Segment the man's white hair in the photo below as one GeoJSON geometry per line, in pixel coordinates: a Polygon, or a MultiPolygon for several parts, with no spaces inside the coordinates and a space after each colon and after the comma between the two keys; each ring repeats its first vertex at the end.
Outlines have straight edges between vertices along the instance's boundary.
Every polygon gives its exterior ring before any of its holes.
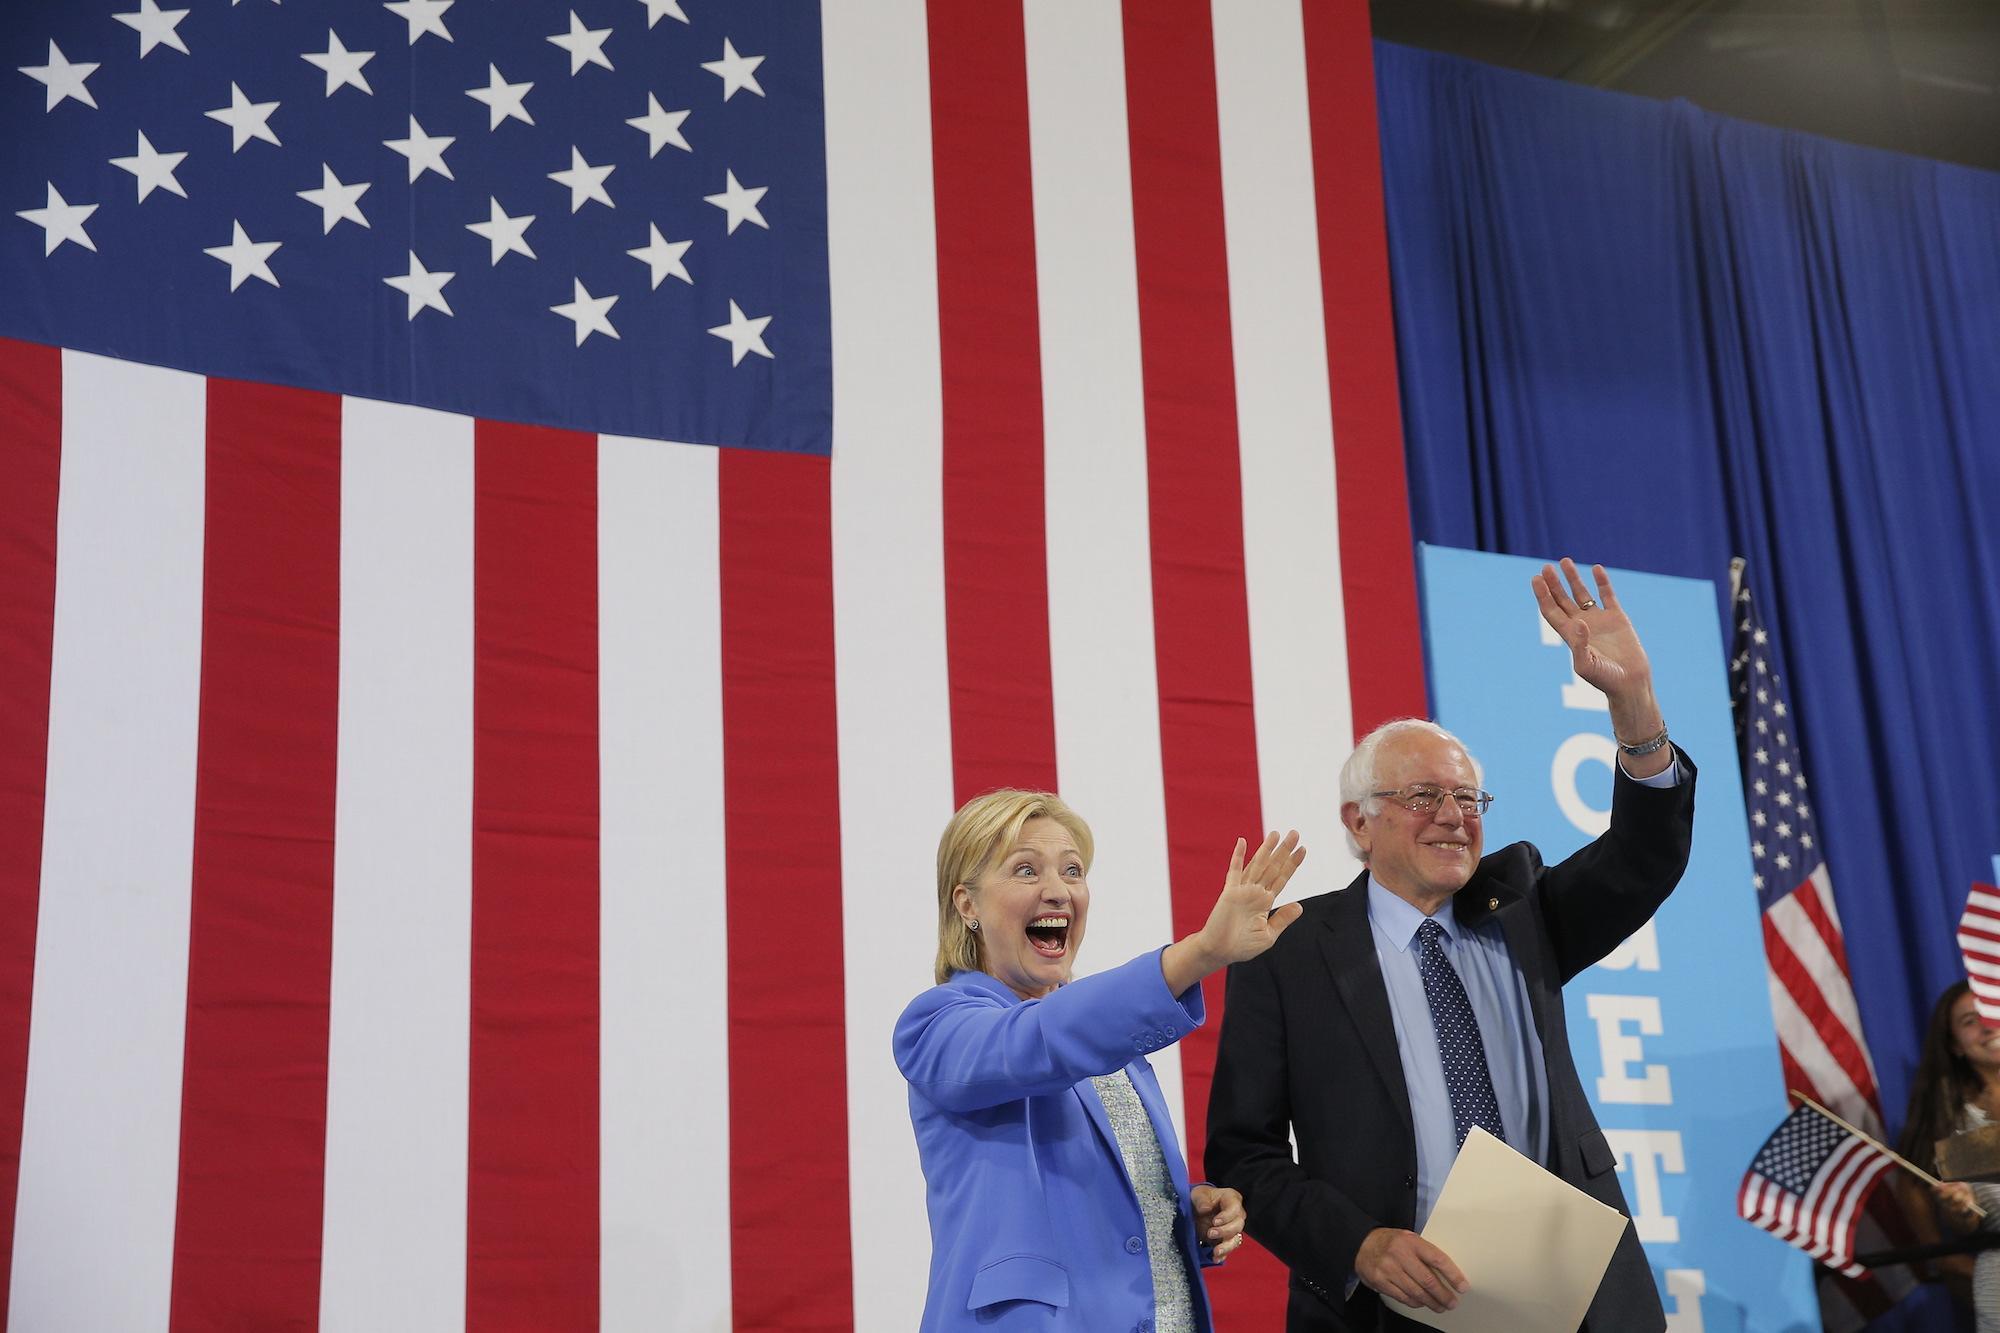
{"type": "MultiPolygon", "coordinates": [[[[1398,735],[1414,731],[1431,734],[1457,747],[1471,762],[1476,781],[1483,784],[1483,767],[1462,740],[1435,722],[1420,718],[1406,717],[1389,720],[1376,727],[1359,742],[1342,767],[1339,779],[1339,796],[1343,812],[1348,804],[1357,804],[1364,815],[1373,816],[1380,810],[1380,799],[1370,794],[1380,789],[1377,775],[1379,752],[1384,742],[1398,735]]],[[[1363,861],[1367,859],[1343,820],[1343,828],[1350,854],[1363,861]]]]}

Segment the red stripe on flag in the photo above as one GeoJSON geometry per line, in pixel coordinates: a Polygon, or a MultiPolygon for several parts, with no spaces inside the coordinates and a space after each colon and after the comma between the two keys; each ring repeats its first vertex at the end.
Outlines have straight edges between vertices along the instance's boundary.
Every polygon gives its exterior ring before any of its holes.
{"type": "MultiPolygon", "coordinates": [[[[1212,909],[1235,837],[1257,837],[1262,819],[1244,566],[1241,483],[1225,237],[1215,67],[1209,5],[1201,0],[1127,0],[1123,8],[1139,307],[1146,414],[1154,627],[1173,924],[1176,938],[1200,929],[1212,909]]],[[[1273,1327],[1284,1318],[1285,1282],[1276,1263],[1260,1250],[1240,1256],[1210,1284],[1219,1322],[1273,1327]]],[[[1219,975],[1205,986],[1209,1023],[1180,1043],[1188,1161],[1200,1163],[1224,992],[1219,975]]]]}
{"type": "Polygon", "coordinates": [[[943,434],[942,512],[954,786],[957,802],[999,785],[1054,789],[1057,784],[1048,625],[1041,370],[1023,11],[1019,5],[930,0],[929,18],[943,434]]]}
{"type": "MultiPolygon", "coordinates": [[[[6,482],[0,489],[0,1256],[12,1256],[31,1011],[41,866],[54,604],[61,438],[61,356],[58,349],[0,339],[0,419],[7,427],[6,482]]],[[[0,1273],[0,1329],[7,1326],[9,1278],[0,1273]]]]}
{"type": "Polygon", "coordinates": [[[1805,1093],[1827,1105],[1834,1099],[1830,1094],[1831,1090],[1825,1089],[1808,1077],[1803,1068],[1785,1041],[1786,1033],[1781,1029],[1778,1034],[1782,1076],[1788,1093],[1795,1090],[1805,1093]]]}
{"type": "Polygon", "coordinates": [[[1817,883],[1809,879],[1790,895],[1819,935],[1839,969],[1843,980],[1852,976],[1844,944],[1844,933],[1829,913],[1817,883]]]}
{"type": "Polygon", "coordinates": [[[1761,919],[1768,965],[1821,1038],[1830,1053],[1863,1097],[1872,1106],[1878,1102],[1871,1070],[1855,1036],[1831,1009],[1818,985],[1766,913],[1761,919]]]}
{"type": "Polygon", "coordinates": [[[1340,560],[1348,645],[1347,666],[1356,737],[1392,716],[1428,716],[1408,495],[1398,397],[1368,8],[1340,0],[1309,0],[1302,6],[1337,484],[1340,560]]]}
{"type": "Polygon", "coordinates": [[[201,671],[179,1179],[170,1318],[174,1328],[312,1327],[318,1317],[332,916],[339,629],[340,401],[327,394],[215,379],[208,384],[201,671]]]}
{"type": "Polygon", "coordinates": [[[720,554],[724,788],[730,926],[727,940],[733,1309],[737,1329],[846,1330],[852,1321],[842,908],[829,467],[825,458],[723,448],[719,461],[720,554]]]}
{"type": "Polygon", "coordinates": [[[594,1328],[598,1319],[599,1221],[599,808],[596,440],[586,434],[481,421],[475,431],[473,852],[468,1113],[467,1330],[594,1328]]]}
{"type": "MultiPolygon", "coordinates": [[[[1974,915],[1969,912],[1961,920],[1957,929],[1959,936],[2000,946],[2000,925],[1988,925],[1994,918],[1974,915]]],[[[1974,950],[1969,946],[1965,946],[1970,951],[1981,957],[2000,956],[2000,947],[1990,950],[1974,950]]]]}

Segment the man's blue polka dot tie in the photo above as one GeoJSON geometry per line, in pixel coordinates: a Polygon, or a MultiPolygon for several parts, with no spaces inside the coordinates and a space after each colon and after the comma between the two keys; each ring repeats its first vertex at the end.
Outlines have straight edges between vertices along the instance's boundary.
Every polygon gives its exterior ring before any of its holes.
{"type": "Polygon", "coordinates": [[[1502,1141],[1506,1140],[1478,1022],[1459,976],[1439,946],[1445,931],[1436,921],[1427,919],[1418,927],[1418,966],[1433,1019],[1459,1146],[1476,1123],[1502,1141]]]}

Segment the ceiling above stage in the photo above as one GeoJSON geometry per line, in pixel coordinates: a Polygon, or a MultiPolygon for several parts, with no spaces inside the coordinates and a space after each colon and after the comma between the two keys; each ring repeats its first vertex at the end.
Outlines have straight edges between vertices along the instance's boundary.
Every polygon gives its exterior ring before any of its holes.
{"type": "Polygon", "coordinates": [[[2000,171],[2000,4],[1993,0],[1371,0],[1375,37],[1592,86],[1663,99],[1681,97],[1714,112],[1858,143],[2000,171]]]}

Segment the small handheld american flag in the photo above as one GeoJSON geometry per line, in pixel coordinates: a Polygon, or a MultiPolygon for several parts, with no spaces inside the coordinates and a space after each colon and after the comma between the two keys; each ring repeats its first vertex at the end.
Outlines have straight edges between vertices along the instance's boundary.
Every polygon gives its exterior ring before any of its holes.
{"type": "Polygon", "coordinates": [[[1974,882],[1958,926],[1957,937],[1976,1010],[1986,1024],[2000,1026],[2000,888],[1974,882]]]}
{"type": "Polygon", "coordinates": [[[1738,1215],[1849,1277],[1859,1277],[1866,1271],[1853,1259],[1856,1224],[1881,1175],[1898,1160],[1885,1148],[1808,1105],[1800,1105],[1776,1128],[1754,1157],[1742,1181],[1738,1198],[1738,1215]]]}

